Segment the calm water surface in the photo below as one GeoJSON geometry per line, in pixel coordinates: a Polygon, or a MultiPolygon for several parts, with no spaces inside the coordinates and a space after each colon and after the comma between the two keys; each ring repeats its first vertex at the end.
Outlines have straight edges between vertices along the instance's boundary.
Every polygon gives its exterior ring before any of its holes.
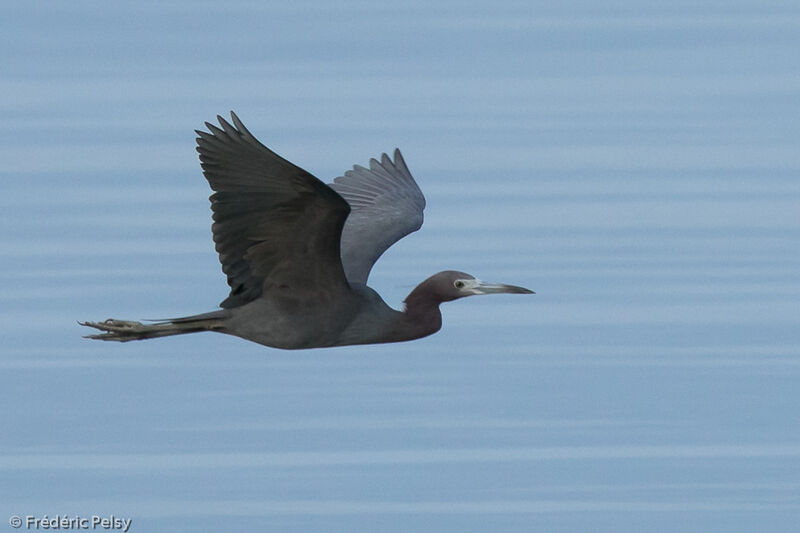
{"type": "Polygon", "coordinates": [[[0,351],[0,516],[111,515],[133,518],[132,531],[795,531],[800,520],[800,179],[800,10],[788,2],[681,3],[656,9],[631,2],[553,6],[544,3],[322,4],[175,2],[121,7],[81,0],[3,6],[0,157],[2,344],[0,351]],[[446,305],[443,332],[413,343],[285,352],[210,333],[122,345],[88,342],[75,320],[177,316],[210,310],[228,293],[210,240],[209,192],[194,152],[192,129],[233,108],[260,140],[326,181],[399,145],[428,199],[425,228],[392,248],[374,269],[370,283],[395,307],[424,276],[449,268],[533,288],[537,296],[473,298],[446,305]]]}

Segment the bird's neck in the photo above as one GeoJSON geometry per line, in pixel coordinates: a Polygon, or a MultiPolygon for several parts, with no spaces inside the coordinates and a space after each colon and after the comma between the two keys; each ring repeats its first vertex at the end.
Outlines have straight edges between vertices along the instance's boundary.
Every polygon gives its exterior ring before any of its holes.
{"type": "Polygon", "coordinates": [[[441,301],[428,291],[419,286],[408,295],[405,301],[404,319],[408,327],[416,335],[412,338],[418,338],[433,334],[441,328],[442,322],[441,313],[439,307],[441,301]]]}

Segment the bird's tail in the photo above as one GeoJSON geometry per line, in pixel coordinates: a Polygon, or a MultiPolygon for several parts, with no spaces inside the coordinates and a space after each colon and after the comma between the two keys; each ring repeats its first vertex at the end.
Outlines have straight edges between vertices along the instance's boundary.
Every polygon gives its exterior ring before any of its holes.
{"type": "Polygon", "coordinates": [[[101,331],[99,334],[86,335],[85,338],[124,342],[205,331],[224,331],[222,320],[225,316],[222,310],[208,313],[179,318],[156,321],[148,325],[137,321],[110,319],[100,322],[79,322],[80,325],[91,327],[101,331]]]}

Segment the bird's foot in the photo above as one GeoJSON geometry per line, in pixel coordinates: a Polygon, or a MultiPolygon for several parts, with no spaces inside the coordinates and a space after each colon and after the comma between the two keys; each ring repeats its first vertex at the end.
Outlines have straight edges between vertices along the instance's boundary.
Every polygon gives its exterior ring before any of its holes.
{"type": "Polygon", "coordinates": [[[82,322],[78,322],[80,325],[94,328],[103,332],[99,334],[86,335],[84,338],[103,340],[132,340],[139,333],[143,332],[147,327],[140,322],[112,319],[108,319],[101,322],[94,322],[90,321],[82,322]]]}

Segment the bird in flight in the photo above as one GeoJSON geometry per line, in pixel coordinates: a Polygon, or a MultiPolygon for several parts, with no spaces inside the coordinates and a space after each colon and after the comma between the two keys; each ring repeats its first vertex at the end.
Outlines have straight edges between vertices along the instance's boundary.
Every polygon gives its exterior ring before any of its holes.
{"type": "Polygon", "coordinates": [[[213,215],[212,233],[215,247],[231,290],[218,311],[149,323],[113,319],[79,324],[102,331],[86,337],[108,341],[129,341],[205,331],[225,333],[275,348],[298,349],[407,341],[431,335],[441,328],[440,304],[468,296],[495,293],[532,294],[530,290],[518,286],[485,282],[460,271],[441,271],[422,282],[405,298],[403,310],[392,309],[367,283],[371,267],[393,243],[422,227],[425,199],[397,148],[392,161],[387,155],[371,160],[368,168],[357,165],[328,185],[261,144],[231,111],[232,124],[218,116],[220,127],[206,122],[207,131],[197,131],[197,148],[204,174],[214,192],[210,198],[213,215]]]}

